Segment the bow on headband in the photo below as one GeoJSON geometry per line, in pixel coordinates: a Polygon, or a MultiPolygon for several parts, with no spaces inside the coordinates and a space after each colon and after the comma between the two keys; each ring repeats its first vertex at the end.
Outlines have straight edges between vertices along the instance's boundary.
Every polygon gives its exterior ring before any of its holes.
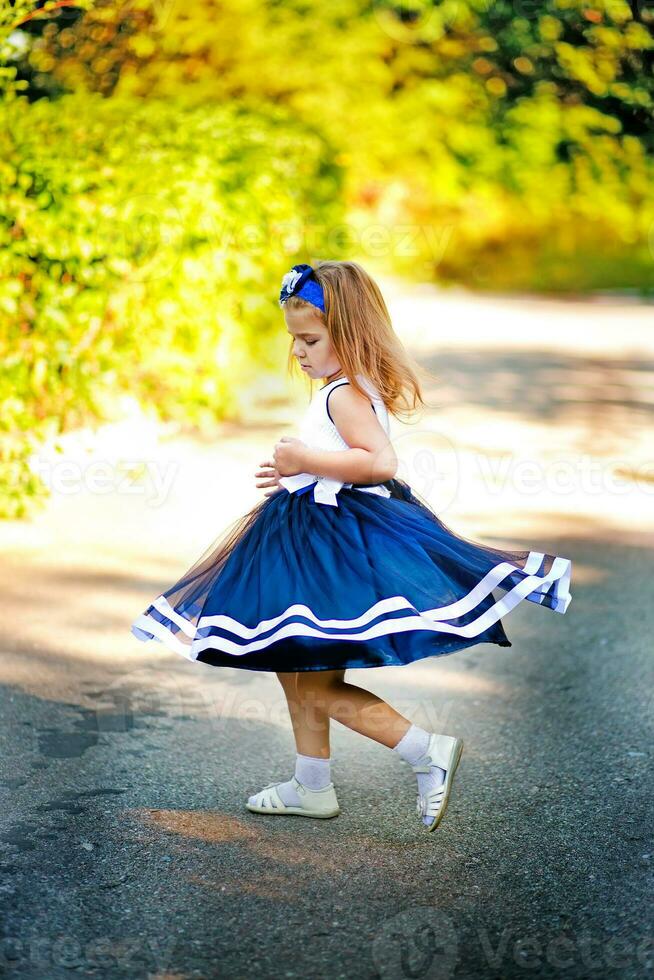
{"type": "Polygon", "coordinates": [[[296,295],[306,300],[325,313],[324,295],[322,287],[315,277],[314,269],[309,264],[297,264],[283,277],[279,300],[279,305],[283,306],[291,295],[296,295]]]}

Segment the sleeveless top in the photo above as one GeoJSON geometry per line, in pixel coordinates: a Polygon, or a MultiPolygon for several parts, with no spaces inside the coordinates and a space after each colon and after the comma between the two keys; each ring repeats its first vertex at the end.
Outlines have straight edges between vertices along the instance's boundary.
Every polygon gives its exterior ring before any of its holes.
{"type": "MultiPolygon", "coordinates": [[[[324,451],[342,451],[351,448],[342,437],[332,419],[329,410],[329,396],[336,387],[349,383],[348,378],[338,378],[324,386],[315,393],[298,427],[298,437],[311,448],[324,451]]],[[[319,503],[338,506],[336,495],[343,487],[365,491],[388,497],[391,493],[385,484],[359,484],[345,483],[336,479],[307,473],[301,473],[291,476],[280,478],[279,484],[291,493],[310,488],[314,484],[314,499],[319,503]]],[[[387,435],[390,435],[390,422],[387,409],[377,390],[371,382],[360,373],[356,377],[363,390],[369,394],[372,408],[387,435]]]]}

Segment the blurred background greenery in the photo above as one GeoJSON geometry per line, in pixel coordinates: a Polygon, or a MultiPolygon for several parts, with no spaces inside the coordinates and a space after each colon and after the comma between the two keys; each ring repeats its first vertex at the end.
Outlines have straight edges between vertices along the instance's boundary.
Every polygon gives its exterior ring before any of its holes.
{"type": "Polygon", "coordinates": [[[292,263],[320,258],[354,258],[376,271],[488,291],[583,292],[612,289],[652,296],[654,257],[653,117],[654,11],[644,2],[409,0],[337,0],[324,6],[297,0],[82,0],[45,3],[0,0],[0,355],[0,517],[24,517],[41,504],[47,492],[27,463],[42,439],[90,421],[117,418],[126,394],[160,418],[203,429],[219,419],[242,416],[244,391],[265,390],[267,376],[284,361],[288,338],[279,328],[278,283],[292,263]]]}

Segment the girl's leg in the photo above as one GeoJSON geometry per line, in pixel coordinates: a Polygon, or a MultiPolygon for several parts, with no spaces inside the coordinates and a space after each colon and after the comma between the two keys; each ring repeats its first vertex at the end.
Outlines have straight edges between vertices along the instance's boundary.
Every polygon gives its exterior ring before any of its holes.
{"type": "MultiPolygon", "coordinates": [[[[319,791],[329,786],[331,782],[331,767],[329,737],[330,718],[326,712],[319,709],[312,711],[310,717],[301,699],[301,693],[298,689],[297,672],[277,672],[277,677],[285,693],[294,733],[296,746],[295,778],[309,789],[319,791]]],[[[277,791],[284,804],[291,806],[301,806],[301,801],[291,778],[287,781],[277,784],[277,791]]],[[[256,802],[254,795],[249,802],[256,802]]]]}
{"type": "MultiPolygon", "coordinates": [[[[305,705],[303,699],[303,692],[298,683],[298,678],[302,672],[277,672],[277,677],[285,693],[294,734],[297,752],[309,756],[328,759],[330,755],[330,717],[326,710],[322,709],[318,706],[314,706],[314,710],[308,710],[309,706],[305,705]]],[[[329,671],[330,674],[344,674],[344,671],[329,671]]]]}
{"type": "MultiPolygon", "coordinates": [[[[426,752],[430,743],[430,733],[411,722],[376,695],[344,680],[344,671],[310,671],[298,673],[293,686],[301,705],[302,719],[318,719],[308,723],[310,727],[320,724],[325,715],[334,718],[348,727],[396,751],[400,758],[411,764],[416,763],[426,752]]],[[[417,772],[418,791],[425,798],[439,789],[446,777],[446,770],[434,764],[428,770],[417,772]]],[[[427,826],[432,826],[434,817],[423,810],[422,822],[427,826]]]]}
{"type": "Polygon", "coordinates": [[[333,718],[350,728],[390,748],[394,748],[411,726],[411,722],[376,695],[344,680],[345,670],[320,670],[278,675],[284,687],[289,703],[298,752],[329,757],[329,719],[333,718]]]}
{"type": "MultiPolygon", "coordinates": [[[[312,761],[306,757],[312,755],[314,765],[329,764],[329,720],[334,718],[346,726],[396,751],[407,763],[413,763],[423,756],[430,741],[430,733],[415,725],[376,695],[344,680],[345,670],[307,671],[276,674],[285,691],[292,721],[298,755],[298,779],[301,766],[310,766],[312,761]]],[[[419,792],[425,794],[440,786],[445,779],[446,771],[434,764],[428,772],[417,772],[419,792]]],[[[423,816],[423,821],[427,826],[432,822],[433,816],[423,816]]],[[[288,783],[283,789],[288,795],[293,794],[288,783]]]]}

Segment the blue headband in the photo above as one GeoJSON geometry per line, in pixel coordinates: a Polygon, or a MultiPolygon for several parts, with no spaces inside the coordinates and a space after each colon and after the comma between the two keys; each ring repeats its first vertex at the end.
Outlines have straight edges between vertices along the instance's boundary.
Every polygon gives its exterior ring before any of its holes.
{"type": "Polygon", "coordinates": [[[325,313],[324,293],[322,287],[315,277],[314,269],[310,265],[304,264],[298,264],[293,266],[291,271],[284,275],[278,304],[282,307],[292,294],[308,301],[325,313]]]}

